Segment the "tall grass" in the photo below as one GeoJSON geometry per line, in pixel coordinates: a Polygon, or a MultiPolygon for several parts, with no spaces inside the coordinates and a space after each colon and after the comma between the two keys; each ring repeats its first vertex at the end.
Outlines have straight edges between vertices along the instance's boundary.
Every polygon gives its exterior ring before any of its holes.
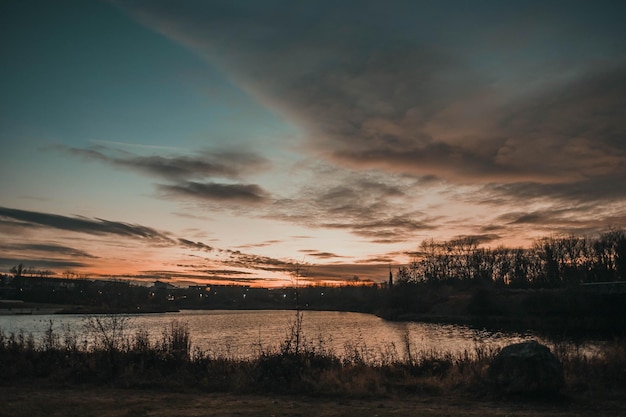
{"type": "MultiPolygon", "coordinates": [[[[87,322],[86,329],[91,332],[91,342],[82,341],[68,328],[57,329],[51,321],[40,341],[25,333],[5,333],[0,330],[0,385],[36,379],[56,384],[102,384],[125,387],[163,387],[178,389],[251,393],[305,393],[309,395],[336,395],[357,397],[402,395],[426,393],[430,394],[467,393],[474,396],[489,395],[486,377],[489,364],[499,349],[485,344],[477,344],[471,349],[453,354],[444,350],[421,350],[406,336],[402,347],[391,344],[375,353],[362,339],[346,345],[343,353],[334,352],[326,346],[322,337],[310,342],[300,333],[297,351],[293,343],[293,334],[286,335],[286,342],[273,349],[259,348],[258,356],[247,359],[237,359],[223,355],[216,355],[194,348],[187,324],[175,320],[166,325],[157,340],[151,340],[144,329],[130,335],[127,322],[121,317],[100,316],[87,322]]],[[[563,363],[566,379],[566,394],[593,397],[605,392],[626,392],[626,346],[622,339],[608,343],[596,352],[584,352],[569,345],[553,345],[552,350],[563,363]]]]}

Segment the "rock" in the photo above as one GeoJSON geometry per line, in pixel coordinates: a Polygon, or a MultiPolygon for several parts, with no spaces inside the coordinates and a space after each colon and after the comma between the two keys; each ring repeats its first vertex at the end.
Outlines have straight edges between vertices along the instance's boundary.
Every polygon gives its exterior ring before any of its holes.
{"type": "Polygon", "coordinates": [[[490,364],[488,371],[489,380],[494,390],[501,394],[530,395],[540,396],[558,393],[564,384],[564,377],[562,365],[548,347],[535,341],[529,341],[506,346],[496,355],[490,364]]]}

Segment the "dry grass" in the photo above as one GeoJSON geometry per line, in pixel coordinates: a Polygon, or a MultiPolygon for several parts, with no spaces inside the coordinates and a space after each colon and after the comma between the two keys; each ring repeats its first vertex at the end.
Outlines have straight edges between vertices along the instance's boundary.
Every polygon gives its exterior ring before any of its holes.
{"type": "Polygon", "coordinates": [[[320,417],[343,416],[417,416],[432,417],[455,416],[515,416],[519,417],[536,416],[556,417],[577,416],[624,416],[624,408],[618,403],[588,404],[582,403],[567,403],[510,402],[487,400],[478,400],[466,395],[435,396],[423,394],[400,398],[375,398],[357,399],[335,398],[319,398],[304,396],[225,394],[189,392],[169,392],[161,390],[127,390],[111,388],[35,386],[31,385],[4,387],[0,417],[147,417],[272,416],[315,416],[320,417]]]}
{"type": "Polygon", "coordinates": [[[68,330],[56,335],[52,325],[41,342],[22,334],[0,334],[0,395],[3,401],[0,416],[85,416],[270,415],[416,415],[410,409],[420,410],[417,415],[435,416],[450,415],[622,415],[626,390],[626,346],[619,340],[607,344],[599,351],[591,354],[563,345],[553,346],[553,350],[564,365],[566,385],[560,398],[512,402],[495,397],[490,391],[486,379],[488,365],[498,350],[478,345],[472,350],[456,355],[440,351],[416,351],[408,339],[401,355],[395,347],[373,356],[362,342],[347,347],[342,356],[324,349],[323,342],[308,344],[302,336],[297,344],[285,343],[277,351],[262,351],[255,359],[243,360],[214,356],[193,349],[188,329],[184,323],[172,322],[164,329],[161,340],[151,342],[144,332],[126,336],[120,317],[91,323],[93,344],[81,346],[68,330]]]}

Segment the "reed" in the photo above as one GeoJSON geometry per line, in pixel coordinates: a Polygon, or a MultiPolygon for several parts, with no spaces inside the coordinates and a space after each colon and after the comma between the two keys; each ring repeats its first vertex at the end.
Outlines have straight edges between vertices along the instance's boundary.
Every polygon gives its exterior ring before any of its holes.
{"type": "MultiPolygon", "coordinates": [[[[186,322],[173,321],[166,325],[159,340],[150,340],[145,330],[129,335],[121,318],[99,317],[100,323],[93,320],[86,326],[93,330],[91,343],[79,343],[77,336],[68,329],[56,329],[52,321],[41,340],[36,340],[29,334],[0,332],[0,385],[38,380],[56,384],[90,384],[123,387],[153,387],[211,392],[304,394],[322,396],[369,397],[410,395],[422,393],[434,394],[465,393],[475,396],[489,396],[486,376],[489,363],[498,351],[496,347],[478,343],[474,347],[456,355],[442,350],[421,350],[406,336],[403,349],[393,345],[374,353],[362,339],[346,345],[343,353],[334,352],[326,347],[322,336],[310,342],[301,334],[297,349],[285,349],[285,344],[273,349],[261,347],[254,358],[240,359],[194,349],[186,322]]],[[[553,345],[552,349],[563,364],[566,377],[565,396],[588,397],[626,391],[626,346],[623,340],[613,340],[594,352],[585,352],[570,345],[553,345]]],[[[286,337],[293,341],[291,334],[286,337]]]]}

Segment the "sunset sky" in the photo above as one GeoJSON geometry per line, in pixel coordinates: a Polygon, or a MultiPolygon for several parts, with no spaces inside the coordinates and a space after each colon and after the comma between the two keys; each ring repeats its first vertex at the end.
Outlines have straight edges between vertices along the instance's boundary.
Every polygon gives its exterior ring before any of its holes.
{"type": "Polygon", "coordinates": [[[234,282],[253,285],[278,285],[289,281],[294,262],[307,263],[310,281],[339,281],[354,277],[384,281],[389,270],[410,260],[422,240],[476,236],[485,247],[528,245],[536,237],[571,234],[591,236],[626,222],[626,1],[299,1],[265,0],[184,1],[134,0],[112,2],[3,0],[0,8],[0,273],[21,262],[33,268],[80,274],[178,282],[234,282]]]}

